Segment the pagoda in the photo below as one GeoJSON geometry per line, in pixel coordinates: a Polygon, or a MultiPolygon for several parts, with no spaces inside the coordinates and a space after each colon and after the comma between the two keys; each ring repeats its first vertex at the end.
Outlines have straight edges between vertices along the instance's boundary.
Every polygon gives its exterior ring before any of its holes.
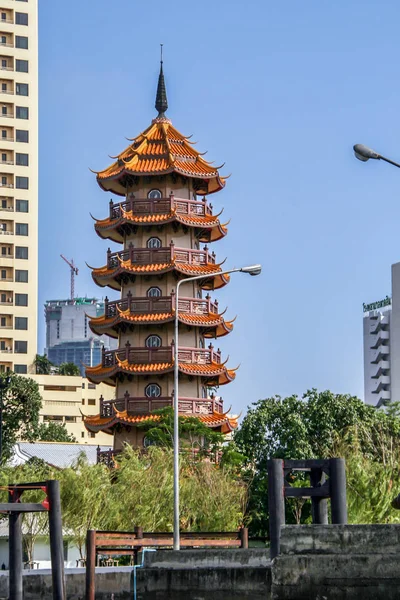
{"type": "Polygon", "coordinates": [[[237,427],[237,420],[224,411],[222,399],[210,391],[235,379],[235,369],[229,369],[211,339],[225,336],[233,330],[233,322],[225,320],[224,313],[208,293],[226,285],[229,281],[210,246],[228,233],[206,197],[225,187],[225,179],[219,174],[219,169],[206,161],[190,140],[175,129],[165,114],[168,107],[162,59],[155,105],[158,114],[149,127],[130,141],[129,145],[106,170],[96,172],[97,182],[103,190],[122,197],[120,203],[110,200],[108,218],[94,221],[97,234],[122,246],[117,252],[107,251],[105,267],[92,268],[92,276],[97,285],[121,291],[121,300],[111,301],[105,298],[105,315],[90,318],[90,329],[97,335],[107,334],[118,339],[118,349],[103,352],[101,364],[86,368],[87,378],[94,383],[105,383],[116,387],[115,400],[100,402],[100,415],[82,417],[89,432],[103,431],[114,435],[114,454],[127,443],[136,448],[146,446],[145,432],[137,424],[151,418],[154,410],[173,405],[174,325],[176,305],[175,290],[178,280],[204,274],[204,279],[182,286],[179,301],[179,414],[197,417],[210,428],[227,434],[237,427]]]}

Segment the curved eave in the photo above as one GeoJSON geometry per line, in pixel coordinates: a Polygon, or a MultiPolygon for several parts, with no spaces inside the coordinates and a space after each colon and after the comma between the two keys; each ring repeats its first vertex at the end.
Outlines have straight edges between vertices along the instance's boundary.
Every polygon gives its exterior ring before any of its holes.
{"type": "MultiPolygon", "coordinates": [[[[119,374],[130,375],[146,376],[150,374],[155,375],[162,375],[173,371],[174,363],[160,363],[130,364],[126,361],[117,361],[116,364],[110,367],[103,367],[100,365],[86,368],[86,377],[93,383],[105,383],[109,385],[115,385],[115,381],[119,374]]],[[[234,380],[236,375],[234,370],[228,370],[225,365],[214,363],[209,364],[185,363],[179,363],[179,372],[186,375],[200,377],[206,381],[209,385],[224,385],[234,380]]]]}
{"type": "MultiPolygon", "coordinates": [[[[100,417],[100,415],[83,416],[83,421],[85,426],[89,431],[94,432],[103,431],[112,435],[115,426],[120,424],[126,426],[130,426],[150,420],[158,419],[156,415],[149,414],[129,415],[126,410],[121,412],[115,411],[115,414],[110,417],[100,417]]],[[[215,413],[208,415],[189,415],[186,413],[179,413],[183,416],[194,416],[200,420],[203,424],[212,429],[220,429],[221,433],[229,433],[238,427],[237,419],[230,417],[225,414],[215,413]]]]}
{"type": "Polygon", "coordinates": [[[102,220],[98,220],[94,226],[96,233],[103,239],[109,239],[117,243],[124,243],[124,226],[141,226],[162,225],[174,222],[177,222],[185,226],[190,227],[198,231],[197,237],[200,242],[207,243],[218,241],[227,235],[227,227],[221,224],[217,218],[214,222],[207,222],[201,223],[200,218],[197,223],[193,223],[188,219],[178,214],[172,214],[162,215],[162,219],[151,219],[120,217],[114,220],[108,219],[102,220]]]}
{"type": "MultiPolygon", "coordinates": [[[[229,275],[220,275],[221,270],[219,266],[215,265],[214,271],[207,272],[204,267],[188,265],[183,263],[164,263],[151,265],[139,266],[135,267],[126,261],[121,261],[120,265],[114,269],[108,269],[104,267],[92,270],[92,277],[95,283],[101,287],[109,287],[117,291],[121,290],[121,284],[118,278],[124,275],[128,276],[162,274],[175,270],[183,275],[192,276],[204,274],[204,280],[198,284],[204,290],[213,290],[221,288],[229,283],[229,275]]],[[[211,265],[207,267],[210,269],[211,265]]]]}
{"type": "Polygon", "coordinates": [[[168,175],[172,173],[176,173],[189,178],[197,180],[196,190],[200,194],[211,194],[222,190],[225,186],[225,179],[218,174],[195,173],[173,166],[166,169],[162,169],[158,171],[139,171],[129,170],[122,167],[120,171],[108,177],[100,177],[97,174],[97,182],[102,190],[113,193],[120,196],[125,196],[127,189],[125,181],[127,177],[158,177],[168,175]]]}
{"type": "MultiPolygon", "coordinates": [[[[122,312],[113,317],[107,318],[103,315],[99,317],[92,317],[89,322],[90,329],[96,335],[101,335],[106,334],[113,338],[118,339],[118,326],[123,323],[129,325],[158,325],[174,321],[174,313],[157,313],[146,315],[142,315],[132,316],[122,312]]],[[[197,327],[203,329],[203,335],[207,338],[217,338],[222,337],[230,333],[233,329],[233,322],[225,321],[222,315],[215,315],[210,313],[208,316],[208,321],[204,318],[194,315],[179,314],[179,319],[180,323],[192,327],[197,327]]]]}

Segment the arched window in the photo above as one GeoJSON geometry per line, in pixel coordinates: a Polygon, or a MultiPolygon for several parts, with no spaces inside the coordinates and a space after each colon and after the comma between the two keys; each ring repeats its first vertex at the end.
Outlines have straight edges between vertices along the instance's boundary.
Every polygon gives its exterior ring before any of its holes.
{"type": "Polygon", "coordinates": [[[161,393],[161,389],[159,385],[154,383],[151,383],[146,386],[145,390],[145,394],[147,398],[156,398],[160,397],[161,393]]]}
{"type": "Polygon", "coordinates": [[[162,293],[160,288],[158,287],[150,287],[147,291],[147,296],[150,297],[161,297],[162,293]]]}
{"type": "Polygon", "coordinates": [[[161,347],[162,343],[162,342],[161,338],[157,335],[151,335],[146,339],[145,345],[149,348],[157,348],[161,347]]]}
{"type": "Polygon", "coordinates": [[[154,189],[148,192],[148,198],[151,199],[161,199],[162,197],[161,191],[157,189],[154,189]]]}
{"type": "Polygon", "coordinates": [[[147,244],[147,248],[161,248],[161,241],[159,238],[155,237],[152,237],[148,239],[147,244]]]}

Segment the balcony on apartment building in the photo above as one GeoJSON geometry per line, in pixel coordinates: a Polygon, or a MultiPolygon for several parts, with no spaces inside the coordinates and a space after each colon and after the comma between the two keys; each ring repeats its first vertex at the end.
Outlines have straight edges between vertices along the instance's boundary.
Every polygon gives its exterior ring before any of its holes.
{"type": "Polygon", "coordinates": [[[391,380],[390,375],[385,375],[381,374],[377,379],[372,379],[371,382],[372,386],[372,390],[371,390],[373,394],[377,394],[383,390],[387,390],[390,386],[391,380]]]}
{"type": "Polygon", "coordinates": [[[9,291],[5,291],[7,292],[0,292],[0,305],[5,306],[13,306],[14,304],[13,292],[9,291]]]}
{"type": "Polygon", "coordinates": [[[371,378],[376,379],[382,375],[387,375],[390,371],[390,362],[387,360],[382,360],[375,365],[374,364],[371,373],[371,378]]]}
{"type": "Polygon", "coordinates": [[[369,330],[370,334],[374,334],[376,333],[381,329],[386,330],[389,326],[389,317],[386,315],[381,315],[380,317],[371,319],[370,327],[369,330]]]}
{"type": "Polygon", "coordinates": [[[378,361],[385,360],[385,362],[390,354],[390,348],[389,346],[381,345],[375,350],[371,351],[370,357],[370,361],[373,365],[380,362],[378,361]]]}
{"type": "Polygon", "coordinates": [[[8,354],[13,352],[13,340],[10,338],[6,338],[0,337],[0,353],[4,354],[8,354]]]}
{"type": "Polygon", "coordinates": [[[390,337],[389,331],[383,330],[378,330],[378,332],[370,337],[370,347],[371,349],[375,349],[377,348],[381,345],[387,345],[389,341],[389,337],[390,337]]]}

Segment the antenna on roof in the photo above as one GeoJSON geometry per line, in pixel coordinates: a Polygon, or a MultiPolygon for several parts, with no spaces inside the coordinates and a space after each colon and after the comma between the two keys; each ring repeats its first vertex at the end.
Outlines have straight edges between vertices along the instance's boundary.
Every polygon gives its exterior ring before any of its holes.
{"type": "Polygon", "coordinates": [[[163,44],[160,44],[160,71],[158,81],[157,91],[156,98],[155,107],[158,112],[158,117],[165,117],[165,113],[168,108],[166,89],[163,71],[163,44]]]}

